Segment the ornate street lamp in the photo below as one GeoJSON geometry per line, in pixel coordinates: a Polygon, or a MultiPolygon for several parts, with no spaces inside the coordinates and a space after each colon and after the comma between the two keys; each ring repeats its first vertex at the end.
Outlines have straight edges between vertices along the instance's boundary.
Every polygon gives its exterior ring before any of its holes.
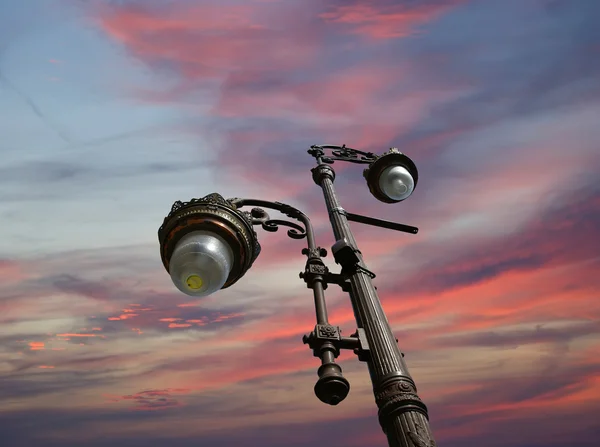
{"type": "Polygon", "coordinates": [[[350,387],[336,361],[341,349],[350,349],[368,365],[381,425],[391,447],[436,447],[429,424],[427,408],[420,398],[384,312],[372,280],[375,276],[366,266],[350,228],[350,221],[416,234],[419,229],[411,226],[350,213],[341,207],[333,185],[336,174],[331,166],[336,160],[369,165],[363,173],[371,193],[379,200],[386,203],[397,203],[409,197],[418,182],[418,171],[411,159],[394,148],[381,156],[341,146],[315,145],[307,152],[316,159],[317,166],[312,169],[313,181],[322,188],[335,239],[332,249],[335,262],[342,267],[339,273],[330,272],[322,259],[328,252],[316,245],[313,228],[308,217],[297,209],[283,203],[251,199],[225,199],[216,193],[186,202],[176,201],[158,232],[162,261],[177,288],[188,295],[202,297],[232,285],[241,278],[252,265],[261,250],[254,227],[258,225],[267,231],[277,231],[280,225],[288,227],[287,236],[296,239],[307,238],[307,247],[301,251],[307,258],[305,270],[299,275],[313,292],[316,316],[316,328],[302,339],[321,361],[314,392],[320,400],[335,406],[347,397],[350,387]],[[329,324],[324,292],[329,284],[335,284],[349,294],[357,324],[357,331],[350,336],[341,336],[340,327],[329,324]],[[302,224],[286,220],[271,219],[264,208],[278,211],[302,224]],[[246,206],[254,207],[249,211],[241,211],[246,206]]]}
{"type": "Polygon", "coordinates": [[[388,152],[379,157],[373,162],[365,170],[363,174],[367,181],[368,186],[372,194],[379,200],[386,203],[396,203],[404,200],[411,195],[418,181],[418,171],[413,161],[408,157],[400,152],[395,148],[391,148],[388,152]]]}

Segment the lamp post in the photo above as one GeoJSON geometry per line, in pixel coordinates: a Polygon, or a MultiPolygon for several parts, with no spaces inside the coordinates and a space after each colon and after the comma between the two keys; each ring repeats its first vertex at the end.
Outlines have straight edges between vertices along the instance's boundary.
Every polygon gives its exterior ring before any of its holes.
{"type": "Polygon", "coordinates": [[[287,236],[296,239],[307,238],[307,247],[301,251],[307,258],[305,270],[299,275],[313,292],[315,305],[316,323],[314,330],[302,338],[321,361],[314,390],[317,397],[327,404],[336,405],[346,398],[350,387],[336,361],[341,349],[350,349],[368,365],[381,426],[391,447],[436,447],[428,420],[427,408],[418,395],[416,386],[407,368],[372,281],[375,276],[366,266],[350,228],[350,221],[416,234],[418,228],[346,212],[341,206],[334,188],[335,172],[331,166],[336,160],[367,165],[364,175],[371,193],[379,200],[386,203],[397,203],[409,197],[418,181],[418,171],[412,160],[394,148],[382,155],[352,149],[345,146],[314,145],[307,152],[317,160],[312,172],[313,181],[322,189],[335,240],[332,251],[336,263],[341,266],[340,273],[332,273],[321,259],[327,255],[326,250],[316,245],[313,228],[308,217],[298,209],[282,203],[251,199],[225,199],[216,193],[186,202],[176,201],[158,232],[163,264],[179,290],[191,296],[205,296],[232,285],[242,277],[258,256],[261,249],[254,227],[260,226],[267,231],[277,231],[280,225],[288,227],[287,236]],[[357,325],[356,333],[342,337],[340,328],[329,323],[324,292],[331,283],[349,294],[357,325]],[[299,222],[271,219],[265,208],[275,210],[299,222]],[[246,206],[254,207],[249,212],[240,210],[246,206]]]}

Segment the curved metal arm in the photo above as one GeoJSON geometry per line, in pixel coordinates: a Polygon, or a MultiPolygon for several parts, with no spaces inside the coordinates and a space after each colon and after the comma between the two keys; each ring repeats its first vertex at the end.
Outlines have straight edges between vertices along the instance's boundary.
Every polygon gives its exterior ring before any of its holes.
{"type": "Polygon", "coordinates": [[[303,239],[306,235],[308,248],[301,251],[307,256],[305,271],[299,275],[313,291],[317,323],[313,332],[303,337],[303,342],[311,347],[315,356],[320,358],[322,364],[318,371],[319,378],[315,386],[315,393],[320,400],[331,405],[336,405],[347,397],[350,387],[348,381],[343,376],[341,367],[334,360],[339,354],[340,348],[354,349],[359,340],[348,337],[341,337],[339,327],[332,326],[328,320],[324,291],[327,281],[328,270],[321,258],[326,255],[326,250],[316,246],[313,228],[309,218],[301,211],[289,205],[281,203],[255,199],[245,199],[235,198],[228,201],[238,208],[245,206],[257,206],[249,213],[253,225],[261,225],[264,230],[272,232],[277,231],[280,224],[291,228],[287,231],[288,236],[294,239],[303,239]],[[285,220],[272,219],[262,208],[273,209],[301,222],[305,227],[285,220]]]}
{"type": "Polygon", "coordinates": [[[345,144],[341,146],[335,145],[312,145],[308,152],[310,154],[317,159],[318,164],[324,163],[328,164],[332,164],[336,161],[343,161],[360,164],[369,164],[375,161],[379,156],[370,152],[366,152],[355,149],[347,148],[345,144]]]}
{"type": "Polygon", "coordinates": [[[286,234],[291,238],[298,239],[307,238],[307,243],[309,251],[319,255],[320,251],[316,245],[313,227],[308,217],[301,211],[289,205],[282,203],[256,199],[234,198],[227,200],[238,208],[246,206],[253,206],[261,208],[253,208],[250,213],[253,225],[261,225],[265,231],[273,232],[277,231],[280,225],[290,227],[286,234]],[[301,222],[303,226],[285,220],[273,219],[262,208],[272,209],[278,211],[287,216],[301,222]]]}

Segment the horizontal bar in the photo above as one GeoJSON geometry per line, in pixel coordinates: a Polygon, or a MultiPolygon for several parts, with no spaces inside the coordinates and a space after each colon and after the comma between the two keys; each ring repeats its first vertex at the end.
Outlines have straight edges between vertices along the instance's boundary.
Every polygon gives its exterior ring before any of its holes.
{"type": "Polygon", "coordinates": [[[418,234],[418,228],[416,227],[384,220],[374,218],[355,214],[346,212],[346,216],[349,221],[360,223],[403,232],[414,234],[418,234]]]}

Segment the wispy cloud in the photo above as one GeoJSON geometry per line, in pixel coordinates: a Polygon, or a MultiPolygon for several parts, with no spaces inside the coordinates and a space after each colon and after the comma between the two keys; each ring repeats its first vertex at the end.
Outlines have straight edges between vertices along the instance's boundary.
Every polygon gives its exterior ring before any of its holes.
{"type": "Polygon", "coordinates": [[[372,1],[361,1],[341,2],[329,11],[323,13],[319,16],[327,22],[347,26],[348,32],[376,39],[390,39],[410,36],[416,33],[419,27],[437,18],[449,10],[465,2],[459,0],[457,1],[397,2],[387,1],[380,2],[372,1]]]}
{"type": "Polygon", "coordinates": [[[119,396],[107,396],[110,402],[131,401],[133,405],[132,409],[138,411],[150,411],[163,410],[183,405],[175,396],[188,393],[191,390],[181,389],[166,389],[164,390],[145,390],[131,395],[119,396]]]}
{"type": "MultiPolygon", "coordinates": [[[[8,45],[3,57],[4,91],[0,175],[0,216],[5,224],[0,259],[0,402],[0,432],[6,445],[146,445],[153,442],[176,446],[253,444],[306,446],[326,437],[333,446],[384,445],[366,369],[347,351],[338,358],[353,388],[346,401],[332,410],[312,395],[319,362],[301,340],[315,325],[312,293],[298,277],[305,260],[299,253],[305,242],[257,230],[264,250],[251,270],[234,286],[201,300],[178,293],[160,262],[156,231],[172,202],[218,191],[227,196],[256,196],[297,206],[311,215],[319,245],[328,248],[334,242],[320,191],[310,178],[311,159],[305,152],[309,145],[326,141],[378,152],[395,145],[415,159],[421,175],[413,197],[397,206],[381,205],[370,196],[359,167],[336,164],[336,186],[343,206],[350,211],[419,226],[417,236],[352,224],[399,343],[430,412],[439,445],[592,446],[598,442],[595,416],[600,407],[598,299],[599,238],[598,77],[596,2],[536,1],[284,1],[130,1],[63,2],[59,12],[45,6],[0,5],[0,16],[15,24],[0,29],[8,45]]],[[[327,288],[330,320],[349,335],[356,327],[350,302],[337,287],[327,288]]],[[[330,255],[324,258],[334,272],[340,270],[330,255]]]]}
{"type": "Polygon", "coordinates": [[[19,87],[3,73],[0,66],[0,84],[2,84],[8,89],[18,96],[29,108],[34,115],[50,128],[66,143],[70,143],[73,141],[64,128],[55,122],[54,119],[49,116],[42,110],[33,97],[19,87]]]}

